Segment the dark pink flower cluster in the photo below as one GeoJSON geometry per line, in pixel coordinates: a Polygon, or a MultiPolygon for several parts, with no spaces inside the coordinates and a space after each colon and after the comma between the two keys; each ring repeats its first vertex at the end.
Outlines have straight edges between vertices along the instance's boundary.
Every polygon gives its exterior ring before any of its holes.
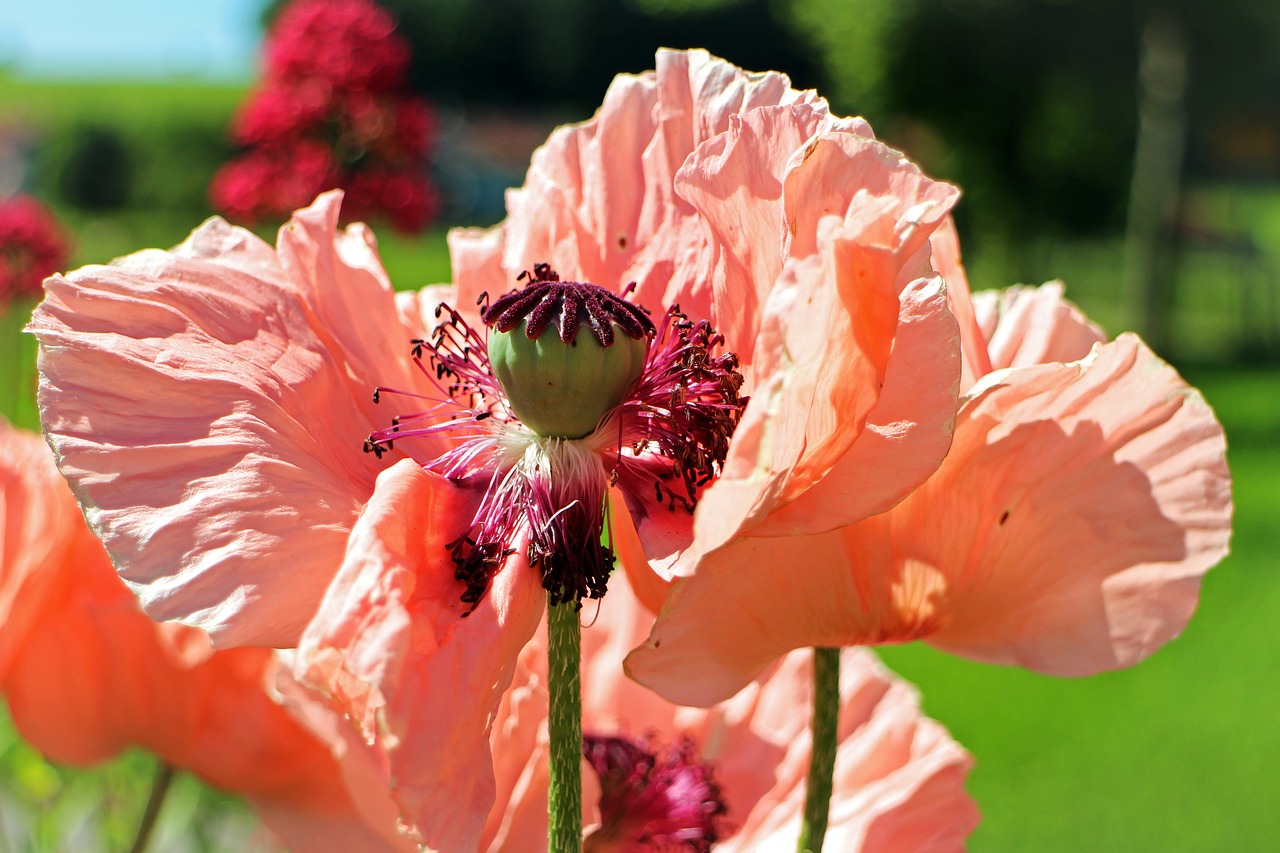
{"type": "Polygon", "coordinates": [[[370,0],[297,0],[286,7],[269,33],[264,50],[266,66],[263,82],[238,112],[231,129],[232,137],[246,150],[216,174],[210,190],[214,205],[235,220],[251,223],[284,217],[322,191],[339,187],[347,193],[346,216],[358,219],[385,218],[403,232],[421,231],[437,211],[437,197],[423,170],[435,124],[429,107],[408,95],[403,84],[410,56],[409,43],[396,33],[393,16],[370,0]]]}
{"type": "Polygon", "coordinates": [[[24,195],[15,195],[0,200],[0,308],[15,298],[34,298],[41,295],[43,278],[65,268],[68,260],[68,244],[57,222],[48,209],[34,198],[24,195]]]}

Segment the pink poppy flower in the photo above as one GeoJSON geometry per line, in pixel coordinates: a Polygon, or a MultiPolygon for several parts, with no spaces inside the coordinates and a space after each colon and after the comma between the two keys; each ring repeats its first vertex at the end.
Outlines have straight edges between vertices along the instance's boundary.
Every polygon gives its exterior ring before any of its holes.
{"type": "MultiPolygon", "coordinates": [[[[616,524],[661,571],[670,578],[742,531],[767,522],[804,532],[830,530],[891,506],[935,469],[949,442],[960,368],[957,331],[928,242],[957,195],[875,140],[863,121],[833,118],[815,93],[794,91],[780,73],[749,74],[702,52],[659,52],[656,72],[617,78],[595,119],[557,131],[534,158],[525,188],[511,193],[509,220],[494,230],[452,235],[456,290],[393,296],[365,227],[337,231],[338,198],[328,194],[282,229],[277,249],[214,219],[171,252],[149,251],[51,280],[30,328],[41,341],[41,405],[46,434],[91,523],[152,616],[200,625],[220,644],[300,645],[295,671],[383,750],[406,826],[426,845],[458,850],[473,846],[494,795],[487,726],[546,602],[603,595],[613,554],[601,544],[606,488],[627,504],[616,524]],[[579,350],[631,351],[640,374],[615,383],[620,400],[546,407],[491,367],[483,338],[545,328],[579,350]]],[[[656,593],[664,583],[635,558],[624,560],[656,593]]]]}
{"type": "Polygon", "coordinates": [[[54,760],[83,766],[105,760],[134,745],[148,749],[170,764],[191,771],[210,784],[245,796],[268,826],[295,850],[323,851],[395,849],[394,823],[386,819],[383,832],[358,814],[346,790],[340,768],[324,746],[269,697],[265,686],[275,667],[270,651],[263,649],[212,650],[204,633],[181,625],[158,625],[139,610],[136,600],[114,572],[101,545],[88,530],[43,441],[0,422],[0,543],[0,689],[19,734],[54,760]]]}
{"type": "Polygon", "coordinates": [[[646,643],[627,659],[628,672],[674,700],[707,705],[733,693],[780,655],[794,648],[863,645],[921,640],[960,656],[1060,675],[1084,675],[1133,665],[1179,634],[1196,606],[1200,577],[1227,553],[1232,506],[1223,432],[1203,398],[1131,333],[1111,342],[1062,297],[1061,284],[976,294],[971,305],[951,234],[942,233],[939,248],[964,331],[966,390],[959,408],[952,449],[936,474],[891,511],[819,536],[742,538],[702,561],[696,576],[676,584],[646,643]]]}

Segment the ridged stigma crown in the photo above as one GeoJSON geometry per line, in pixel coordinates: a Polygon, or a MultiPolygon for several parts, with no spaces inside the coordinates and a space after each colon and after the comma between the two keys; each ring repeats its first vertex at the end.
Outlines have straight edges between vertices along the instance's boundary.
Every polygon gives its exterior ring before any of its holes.
{"type": "Polygon", "coordinates": [[[644,309],[595,284],[564,281],[544,262],[521,274],[517,280],[530,279],[524,287],[505,294],[483,310],[482,319],[490,328],[488,351],[491,367],[517,417],[533,432],[547,437],[580,438],[594,431],[602,416],[618,404],[643,371],[648,342],[656,328],[644,309]],[[592,333],[579,337],[578,331],[585,327],[592,333]]]}

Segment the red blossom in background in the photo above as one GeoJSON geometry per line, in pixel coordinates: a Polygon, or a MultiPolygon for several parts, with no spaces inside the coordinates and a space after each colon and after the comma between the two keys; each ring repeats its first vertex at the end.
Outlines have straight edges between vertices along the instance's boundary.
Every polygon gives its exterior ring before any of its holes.
{"type": "Polygon", "coordinates": [[[0,309],[14,298],[38,298],[42,291],[42,282],[45,277],[65,268],[69,253],[68,243],[55,219],[45,206],[35,199],[23,194],[0,199],[0,309]]]}
{"type": "Polygon", "coordinates": [[[215,206],[237,221],[248,223],[284,218],[324,190],[340,188],[347,192],[344,212],[354,219],[384,218],[402,232],[420,232],[436,213],[439,201],[423,170],[434,129],[434,117],[426,105],[408,94],[404,81],[411,52],[408,42],[396,33],[393,16],[369,0],[299,0],[286,6],[268,35],[264,49],[266,67],[262,83],[242,107],[231,127],[232,138],[246,150],[220,170],[211,184],[210,195],[215,206]]]}

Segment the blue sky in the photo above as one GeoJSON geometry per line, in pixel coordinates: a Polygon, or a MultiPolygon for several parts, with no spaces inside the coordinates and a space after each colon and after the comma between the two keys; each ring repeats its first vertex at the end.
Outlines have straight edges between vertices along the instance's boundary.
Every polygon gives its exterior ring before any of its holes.
{"type": "Polygon", "coordinates": [[[0,68],[25,75],[71,77],[150,77],[172,75],[246,79],[254,74],[259,36],[257,21],[267,0],[51,0],[0,0],[0,68]]]}

